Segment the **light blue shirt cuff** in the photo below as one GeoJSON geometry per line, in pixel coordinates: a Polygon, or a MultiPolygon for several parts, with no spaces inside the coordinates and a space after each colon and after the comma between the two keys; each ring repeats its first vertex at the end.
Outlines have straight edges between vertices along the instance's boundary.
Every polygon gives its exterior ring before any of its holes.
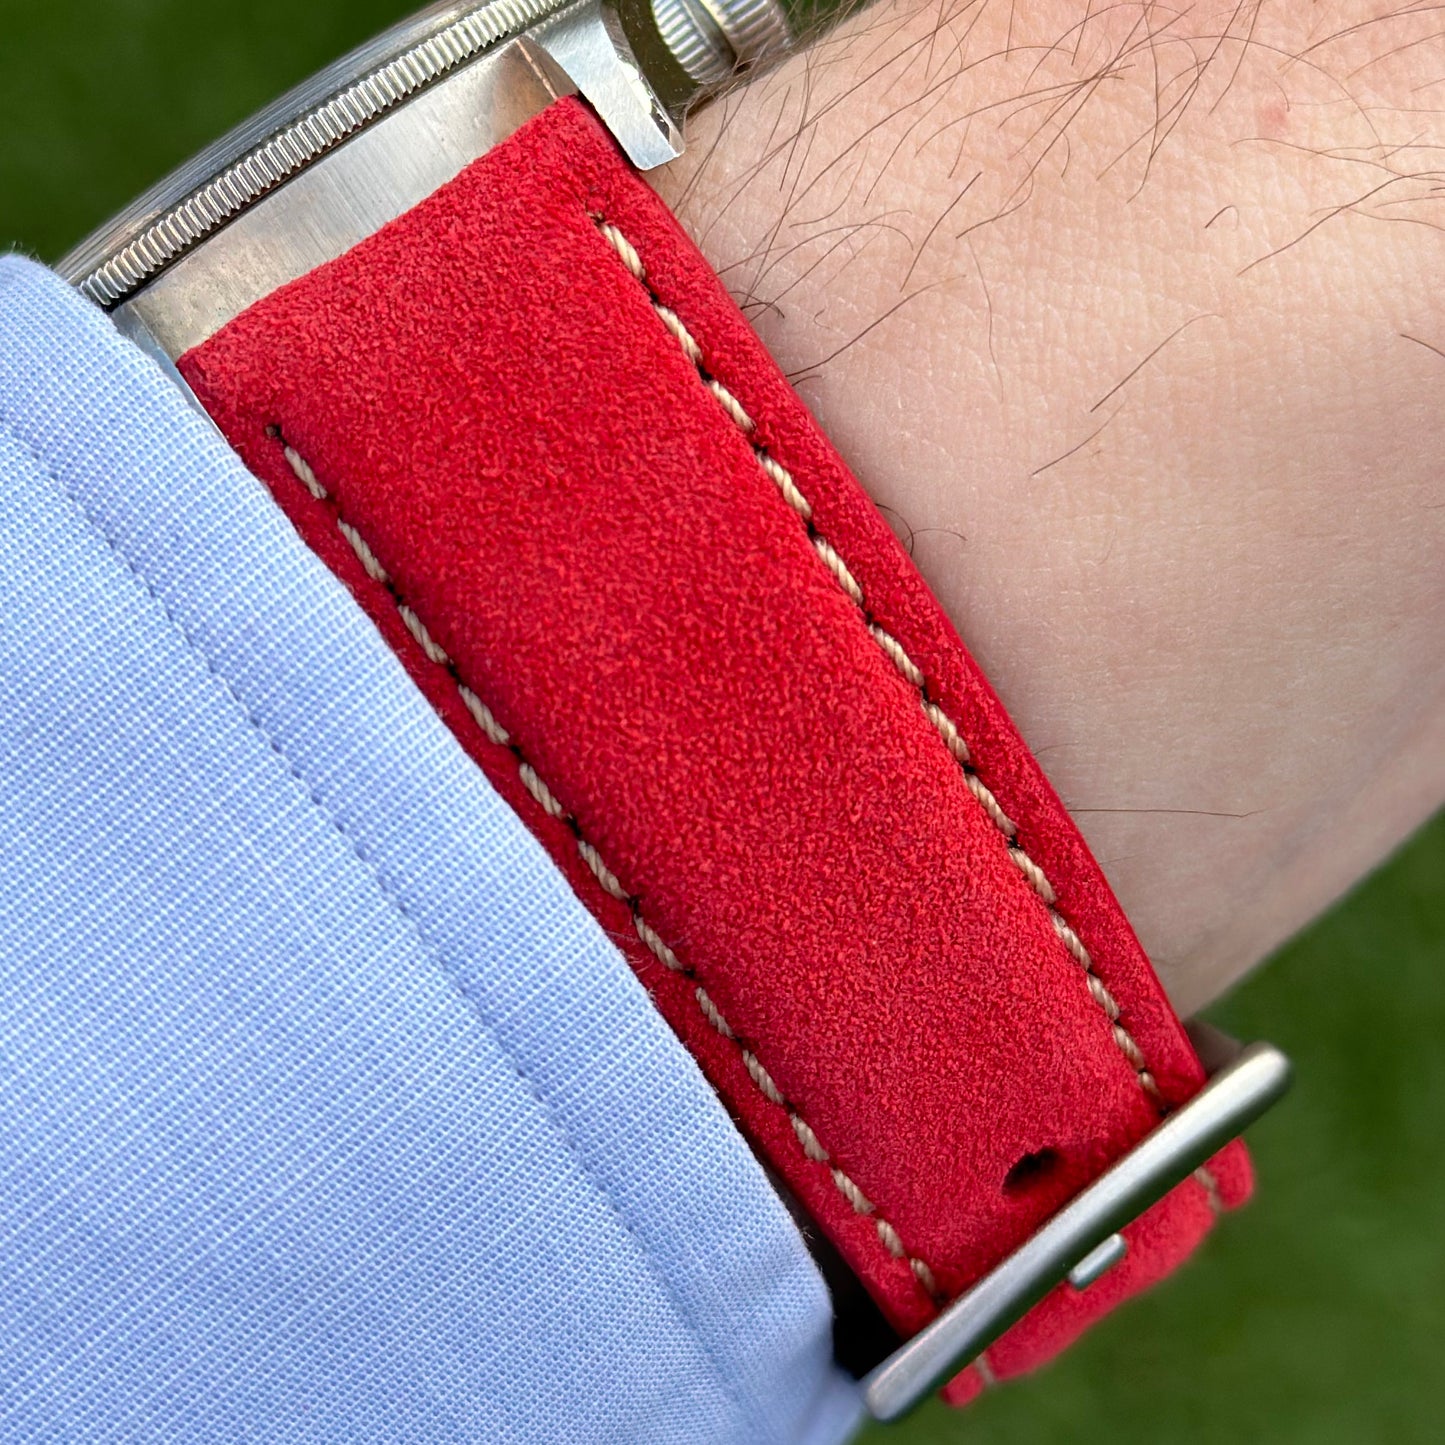
{"type": "Polygon", "coordinates": [[[243,1442],[838,1442],[857,1421],[857,1389],[830,1364],[828,1297],[795,1228],[710,1089],[598,926],[427,705],[347,593],[304,547],[266,494],[153,365],[47,271],[0,259],[0,1209],[0,1440],[243,1442]]]}

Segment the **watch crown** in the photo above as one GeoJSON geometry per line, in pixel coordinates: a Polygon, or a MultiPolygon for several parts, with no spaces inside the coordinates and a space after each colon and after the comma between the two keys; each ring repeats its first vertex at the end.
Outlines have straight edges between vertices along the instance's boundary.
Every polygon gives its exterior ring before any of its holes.
{"type": "Polygon", "coordinates": [[[661,36],[676,61],[693,81],[707,87],[724,81],[739,68],[779,55],[791,47],[793,37],[783,9],[777,0],[652,0],[653,12],[661,36]]]}

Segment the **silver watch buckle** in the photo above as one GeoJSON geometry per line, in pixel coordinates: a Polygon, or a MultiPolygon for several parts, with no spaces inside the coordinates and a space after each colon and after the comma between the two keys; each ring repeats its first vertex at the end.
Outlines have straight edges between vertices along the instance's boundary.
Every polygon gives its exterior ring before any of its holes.
{"type": "Polygon", "coordinates": [[[899,1419],[984,1351],[992,1342],[1065,1279],[1084,1289],[1124,1255],[1124,1242],[1118,1231],[1189,1176],[1275,1103],[1288,1089],[1292,1067],[1283,1053],[1265,1041],[1242,1045],[1207,1024],[1190,1023],[1189,1031],[1210,1075],[1205,1086],[1050,1219],[1020,1247],[862,1380],[866,1409],[879,1421],[899,1419]]]}

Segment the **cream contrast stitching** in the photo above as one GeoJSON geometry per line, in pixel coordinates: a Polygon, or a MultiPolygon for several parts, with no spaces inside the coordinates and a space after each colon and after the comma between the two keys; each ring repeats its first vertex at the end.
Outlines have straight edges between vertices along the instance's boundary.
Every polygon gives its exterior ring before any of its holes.
{"type": "Polygon", "coordinates": [[[1203,1187],[1211,1212],[1217,1217],[1225,1213],[1225,1207],[1216,1177],[1207,1166],[1200,1166],[1194,1172],[1193,1178],[1203,1187]]]}
{"type": "Polygon", "coordinates": [[[600,216],[592,216],[598,230],[646,292],[656,313],[726,414],[749,441],[759,465],[805,525],[815,552],[843,591],[862,612],[866,629],[902,677],[918,692],[924,713],[964,773],[968,788],[1003,837],[1011,859],[1047,909],[1051,924],[1065,949],[1081,967],[1089,993],[1109,1020],[1115,1044],[1133,1069],[1143,1090],[1161,1109],[1164,1103],[1156,1082],[1135,1039],[1120,1021],[1120,1006],[1094,970],[1093,962],[1081,939],[1056,906],[1056,893],[1042,868],[1023,850],[1016,826],[979,776],[958,726],[928,694],[925,675],[898,640],[867,613],[862,588],[842,557],[814,525],[811,507],[785,467],[752,437],[756,426],[744,407],[706,368],[701,347],[677,315],[652,290],[638,251],[616,226],[600,216]]]}
{"type": "MultiPolygon", "coordinates": [[[[640,942],[667,968],[695,981],[695,976],[641,914],[638,899],[628,893],[593,845],[494,715],[461,678],[455,664],[404,598],[365,540],[340,514],[339,504],[298,451],[286,440],[279,427],[271,427],[270,434],[281,443],[286,462],[310,495],[328,505],[339,531],[356,554],[368,576],[385,587],[406,628],[426,656],[435,665],[447,673],[474,722],[489,741],[511,753],[524,787],[546,814],[565,823],[574,836],[577,852],[604,892],[627,907],[640,942]]],[[[893,1258],[906,1259],[913,1276],[936,1304],[942,1302],[934,1274],[925,1261],[908,1255],[895,1229],[844,1171],[836,1166],[812,1129],[789,1104],[755,1054],[741,1044],[723,1014],[700,983],[695,985],[694,1002],[711,1029],[738,1045],[747,1074],[763,1097],[784,1110],[803,1154],[813,1162],[828,1166],[835,1185],[857,1214],[872,1217],[878,1240],[893,1258]]]]}

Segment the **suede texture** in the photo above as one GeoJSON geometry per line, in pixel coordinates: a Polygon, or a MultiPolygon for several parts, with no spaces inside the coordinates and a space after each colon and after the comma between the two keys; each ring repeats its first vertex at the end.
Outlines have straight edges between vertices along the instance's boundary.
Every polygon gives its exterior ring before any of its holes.
{"type": "MultiPolygon", "coordinates": [[[[1113,997],[1167,1108],[1200,1087],[1202,1069],[1096,862],[925,583],[690,241],[579,101],[559,101],[412,211],[338,259],[266,298],[180,361],[183,374],[242,457],[366,609],[465,748],[535,832],[620,947],[750,1138],[837,1246],[899,1331],[913,1333],[1158,1122],[1161,1106],[1141,1085],[1085,975],[923,707],[926,696],[949,716],[1113,997]],[[760,464],[756,446],[786,467],[863,593],[858,605],[819,558],[808,527],[760,464]],[[870,622],[899,640],[925,677],[922,693],[875,642],[870,622]],[[491,741],[462,702],[461,681],[510,733],[510,746],[491,741]],[[702,350],[702,373],[660,318],[655,302],[674,311],[702,350]],[[579,835],[595,848],[626,896],[610,896],[579,854],[579,835]],[[405,625],[396,601],[407,603],[451,663],[433,661],[405,625]],[[720,379],[756,423],[746,435],[704,382],[720,379]],[[635,910],[684,965],[672,971],[638,939],[635,910]],[[598,224],[607,221],[636,248],[646,281],[631,272],[598,224]],[[369,577],[337,521],[365,540],[391,580],[369,577]],[[307,461],[328,495],[319,500],[298,479],[284,445],[307,461]],[[524,782],[523,759],[565,812],[550,814],[524,782]],[[727,1038],[698,1007],[699,984],[732,1029],[727,1038]],[[787,1103],[768,1097],[748,1071],[746,1048],[787,1103]],[[861,1213],[837,1183],[840,1170],[873,1206],[861,1213]],[[806,1122],[828,1162],[805,1151],[793,1116],[806,1122]]],[[[1212,1225],[1209,1191],[1190,1179],[1131,1227],[1129,1257],[1082,1294],[1064,1285],[989,1351],[994,1374],[1011,1375],[1043,1361],[1099,1315],[1180,1263],[1212,1225]]],[[[1231,1207],[1250,1192],[1248,1158],[1236,1143],[1213,1162],[1218,1198],[1231,1207]]],[[[978,1386],[970,1369],[949,1390],[960,1401],[978,1386]]]]}

